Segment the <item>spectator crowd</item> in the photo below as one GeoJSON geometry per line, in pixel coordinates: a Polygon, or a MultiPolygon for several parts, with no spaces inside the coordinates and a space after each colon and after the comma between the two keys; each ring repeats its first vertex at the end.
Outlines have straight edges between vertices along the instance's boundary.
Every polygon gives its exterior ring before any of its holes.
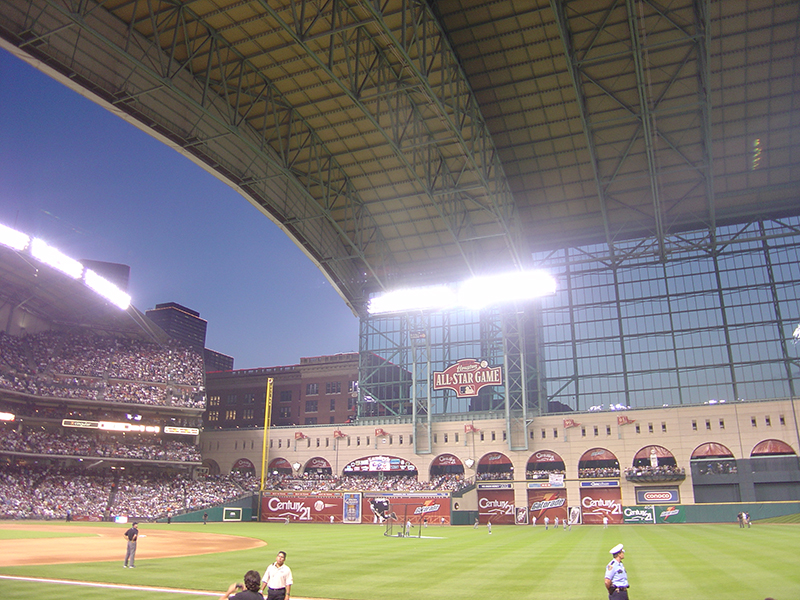
{"type": "Polygon", "coordinates": [[[157,406],[174,406],[192,408],[204,408],[205,404],[201,392],[204,375],[202,356],[198,352],[182,347],[176,341],[163,346],[141,340],[79,332],[46,331],[21,338],[0,333],[0,388],[41,397],[106,401],[157,406]]]}
{"type": "Polygon", "coordinates": [[[185,474],[161,471],[144,471],[123,474],[119,471],[106,469],[95,473],[76,468],[5,465],[0,467],[0,519],[65,519],[69,513],[71,518],[88,518],[100,520],[112,515],[123,515],[142,520],[153,520],[170,514],[203,509],[238,498],[247,493],[229,476],[212,476],[193,479],[185,474]]]}
{"type": "Polygon", "coordinates": [[[200,462],[202,458],[198,448],[193,444],[176,440],[154,439],[133,434],[105,434],[104,438],[99,435],[80,432],[61,434],[56,432],[39,429],[28,430],[22,432],[6,427],[0,427],[0,450],[4,452],[92,457],[191,462],[200,462]]]}
{"type": "Polygon", "coordinates": [[[619,467],[589,467],[587,468],[579,468],[579,478],[583,479],[586,478],[596,478],[619,477],[621,472],[619,467]]]}
{"type": "Polygon", "coordinates": [[[278,474],[270,476],[265,483],[265,489],[274,490],[317,491],[388,491],[407,492],[434,491],[457,491],[471,484],[463,475],[445,475],[437,476],[428,481],[419,480],[417,475],[385,475],[381,477],[373,475],[347,475],[339,477],[329,475],[307,474],[298,476],[278,474]]]}
{"type": "Polygon", "coordinates": [[[630,467],[625,469],[625,476],[629,479],[649,479],[656,480],[665,479],[665,480],[685,477],[685,469],[672,465],[661,465],[655,466],[647,465],[630,467]]]}

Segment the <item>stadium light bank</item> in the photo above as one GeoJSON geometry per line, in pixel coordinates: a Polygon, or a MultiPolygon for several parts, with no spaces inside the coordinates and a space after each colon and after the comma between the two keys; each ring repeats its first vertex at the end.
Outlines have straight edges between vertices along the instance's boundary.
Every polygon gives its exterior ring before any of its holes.
{"type": "Polygon", "coordinates": [[[131,297],[117,286],[92,270],[85,267],[78,261],[64,254],[40,239],[31,237],[7,226],[0,224],[0,244],[22,253],[27,251],[35,259],[59,271],[76,280],[81,280],[86,286],[124,311],[130,306],[131,297]]]}
{"type": "Polygon", "coordinates": [[[369,301],[368,312],[374,315],[415,311],[456,309],[460,308],[476,310],[492,305],[527,300],[556,293],[556,280],[548,273],[538,270],[532,271],[518,271],[489,276],[477,277],[457,284],[401,289],[375,296],[369,301]]]}

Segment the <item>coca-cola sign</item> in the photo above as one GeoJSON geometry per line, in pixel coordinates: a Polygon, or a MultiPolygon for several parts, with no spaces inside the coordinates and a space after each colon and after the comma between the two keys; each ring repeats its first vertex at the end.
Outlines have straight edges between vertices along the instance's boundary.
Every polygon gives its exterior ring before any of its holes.
{"type": "Polygon", "coordinates": [[[502,367],[490,367],[486,361],[478,361],[474,359],[462,359],[441,372],[433,372],[433,386],[434,390],[449,389],[455,391],[457,397],[476,397],[481,388],[488,386],[498,386],[503,385],[502,374],[502,367]]]}

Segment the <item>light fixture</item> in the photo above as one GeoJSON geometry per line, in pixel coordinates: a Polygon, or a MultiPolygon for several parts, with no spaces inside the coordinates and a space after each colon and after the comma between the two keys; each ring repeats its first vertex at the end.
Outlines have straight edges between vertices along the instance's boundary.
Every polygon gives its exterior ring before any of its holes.
{"type": "Polygon", "coordinates": [[[79,279],[83,272],[83,265],[78,261],[66,255],[59,250],[49,245],[41,239],[34,238],[31,244],[31,253],[33,257],[50,266],[75,279],[79,279]]]}
{"type": "Polygon", "coordinates": [[[546,272],[537,270],[512,272],[474,278],[451,286],[433,286],[395,290],[374,297],[369,301],[368,310],[369,314],[386,314],[412,311],[439,310],[458,308],[464,308],[476,310],[491,305],[526,300],[555,293],[556,287],[555,279],[546,272]]]}
{"type": "Polygon", "coordinates": [[[0,223],[0,243],[17,251],[23,251],[28,245],[31,239],[27,235],[4,225],[0,223]]]}
{"type": "Polygon", "coordinates": [[[120,289],[114,284],[88,268],[84,275],[84,281],[86,285],[100,295],[107,299],[122,310],[126,310],[130,305],[131,297],[120,289]]]}

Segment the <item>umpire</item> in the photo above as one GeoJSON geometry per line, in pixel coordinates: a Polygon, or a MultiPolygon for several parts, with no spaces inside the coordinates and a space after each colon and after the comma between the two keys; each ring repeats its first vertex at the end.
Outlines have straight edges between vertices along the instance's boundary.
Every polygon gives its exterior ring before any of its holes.
{"type": "Polygon", "coordinates": [[[128,539],[127,546],[127,550],[124,563],[124,568],[128,568],[130,560],[130,568],[135,568],[134,562],[138,537],[138,522],[133,522],[132,526],[122,535],[128,539]]]}
{"type": "Polygon", "coordinates": [[[613,556],[613,558],[606,568],[604,581],[608,594],[609,600],[628,600],[628,594],[629,584],[627,574],[623,564],[624,554],[624,549],[623,544],[618,544],[609,551],[613,556]]]}

